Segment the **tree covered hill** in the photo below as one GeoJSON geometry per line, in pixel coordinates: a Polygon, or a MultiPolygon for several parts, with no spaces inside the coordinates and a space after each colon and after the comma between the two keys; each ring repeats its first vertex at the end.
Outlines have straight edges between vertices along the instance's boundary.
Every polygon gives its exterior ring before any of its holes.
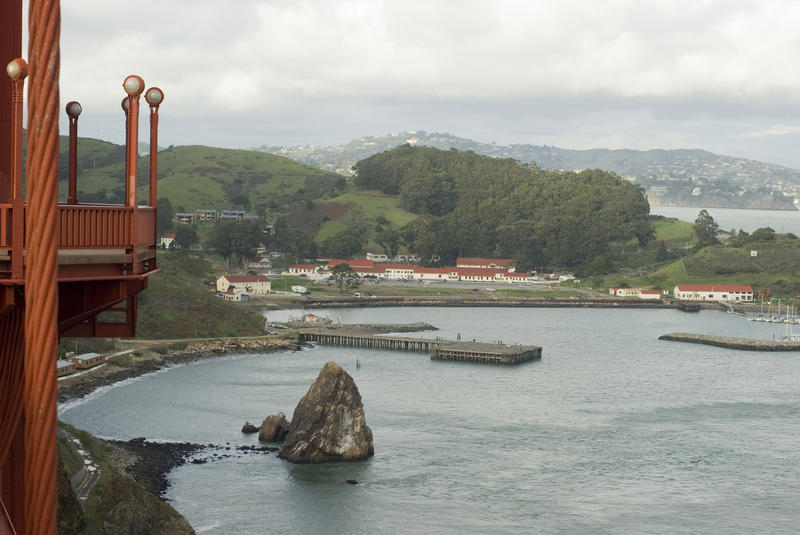
{"type": "Polygon", "coordinates": [[[474,153],[405,145],[367,158],[355,164],[354,184],[359,188],[398,195],[400,207],[421,216],[398,230],[407,245],[429,262],[437,258],[449,264],[458,256],[503,256],[515,258],[521,267],[552,265],[580,266],[593,261],[601,262],[611,243],[635,238],[644,245],[653,237],[653,229],[648,219],[649,207],[642,188],[611,173],[595,170],[576,172],[546,171],[532,164],[521,164],[511,159],[492,158],[474,153]]]}
{"type": "Polygon", "coordinates": [[[383,136],[368,136],[337,146],[262,147],[258,150],[282,155],[313,166],[346,175],[355,162],[377,153],[391,149],[406,143],[443,149],[471,150],[477,153],[498,158],[511,158],[523,162],[533,162],[545,169],[578,170],[596,168],[613,172],[645,186],[652,201],[662,204],[715,207],[772,208],[792,209],[791,200],[783,195],[787,193],[800,198],[800,171],[773,164],[714,154],[703,150],[660,150],[600,149],[578,150],[527,144],[499,145],[492,143],[482,143],[448,134],[415,131],[383,136]]]}

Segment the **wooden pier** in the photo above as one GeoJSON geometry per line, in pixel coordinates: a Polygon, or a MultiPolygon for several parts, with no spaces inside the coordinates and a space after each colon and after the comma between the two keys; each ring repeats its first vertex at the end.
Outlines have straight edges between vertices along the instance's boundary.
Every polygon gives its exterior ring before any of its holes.
{"type": "Polygon", "coordinates": [[[472,342],[464,342],[440,339],[430,339],[388,336],[376,336],[371,334],[354,332],[343,332],[339,330],[315,329],[305,329],[298,331],[298,342],[313,342],[325,345],[352,347],[414,351],[430,353],[432,360],[448,360],[498,364],[514,364],[541,359],[542,348],[537,346],[529,346],[472,342]]]}

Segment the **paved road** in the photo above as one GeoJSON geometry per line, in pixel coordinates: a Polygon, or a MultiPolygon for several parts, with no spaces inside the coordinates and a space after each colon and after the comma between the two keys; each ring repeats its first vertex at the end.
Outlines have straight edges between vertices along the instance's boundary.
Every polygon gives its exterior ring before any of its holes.
{"type": "Polygon", "coordinates": [[[99,481],[101,476],[101,466],[94,461],[89,453],[83,446],[79,439],[62,429],[58,430],[59,435],[66,438],[66,442],[76,455],[84,461],[83,476],[79,479],[73,474],[72,487],[82,507],[85,507],[85,503],[92,491],[99,481]]]}

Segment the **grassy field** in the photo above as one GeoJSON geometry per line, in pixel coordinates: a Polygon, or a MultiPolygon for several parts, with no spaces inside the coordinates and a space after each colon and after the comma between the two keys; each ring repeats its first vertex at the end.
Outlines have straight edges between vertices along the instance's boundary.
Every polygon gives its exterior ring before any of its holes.
{"type": "MultiPolygon", "coordinates": [[[[397,196],[392,196],[373,191],[351,191],[330,199],[328,202],[335,203],[346,206],[346,212],[337,218],[333,218],[323,224],[314,240],[320,243],[330,236],[346,228],[349,223],[357,219],[373,221],[377,224],[377,220],[381,217],[390,222],[396,229],[415,219],[417,215],[406,211],[399,206],[399,200],[397,196]]],[[[370,241],[367,246],[367,250],[381,250],[377,243],[370,241]]]]}
{"type": "Polygon", "coordinates": [[[659,219],[652,221],[655,232],[655,237],[657,241],[672,242],[693,243],[697,240],[694,231],[694,224],[687,222],[678,220],[674,218],[668,218],[664,219],[659,219]]]}
{"type": "MultiPolygon", "coordinates": [[[[280,156],[254,151],[224,149],[201,146],[182,146],[160,151],[158,161],[159,167],[158,196],[169,198],[176,211],[192,211],[202,208],[222,210],[245,207],[268,216],[286,212],[290,206],[299,204],[308,199],[316,199],[337,194],[345,186],[342,178],[324,171],[306,166],[280,156]]],[[[78,177],[79,193],[96,193],[102,190],[109,192],[124,190],[124,161],[101,166],[83,166],[78,177]]],[[[140,157],[138,161],[138,196],[145,199],[148,194],[148,175],[149,157],[140,157]]],[[[111,144],[97,145],[97,149],[85,149],[98,152],[102,149],[105,154],[122,148],[111,144]]]]}

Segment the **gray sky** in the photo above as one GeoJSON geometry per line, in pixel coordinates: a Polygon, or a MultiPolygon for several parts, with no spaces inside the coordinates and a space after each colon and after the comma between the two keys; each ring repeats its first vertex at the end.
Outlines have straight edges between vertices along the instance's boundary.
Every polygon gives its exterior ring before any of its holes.
{"type": "Polygon", "coordinates": [[[263,145],[338,144],[357,137],[413,130],[449,133],[485,142],[555,145],[566,148],[697,148],[800,168],[800,2],[759,0],[610,0],[596,1],[476,0],[350,0],[141,0],[133,4],[116,0],[70,0],[62,2],[61,97],[83,103],[79,134],[122,143],[121,82],[134,72],[167,94],[161,109],[160,145],[198,144],[247,148],[263,145]],[[125,14],[134,5],[135,17],[125,14]]]}

